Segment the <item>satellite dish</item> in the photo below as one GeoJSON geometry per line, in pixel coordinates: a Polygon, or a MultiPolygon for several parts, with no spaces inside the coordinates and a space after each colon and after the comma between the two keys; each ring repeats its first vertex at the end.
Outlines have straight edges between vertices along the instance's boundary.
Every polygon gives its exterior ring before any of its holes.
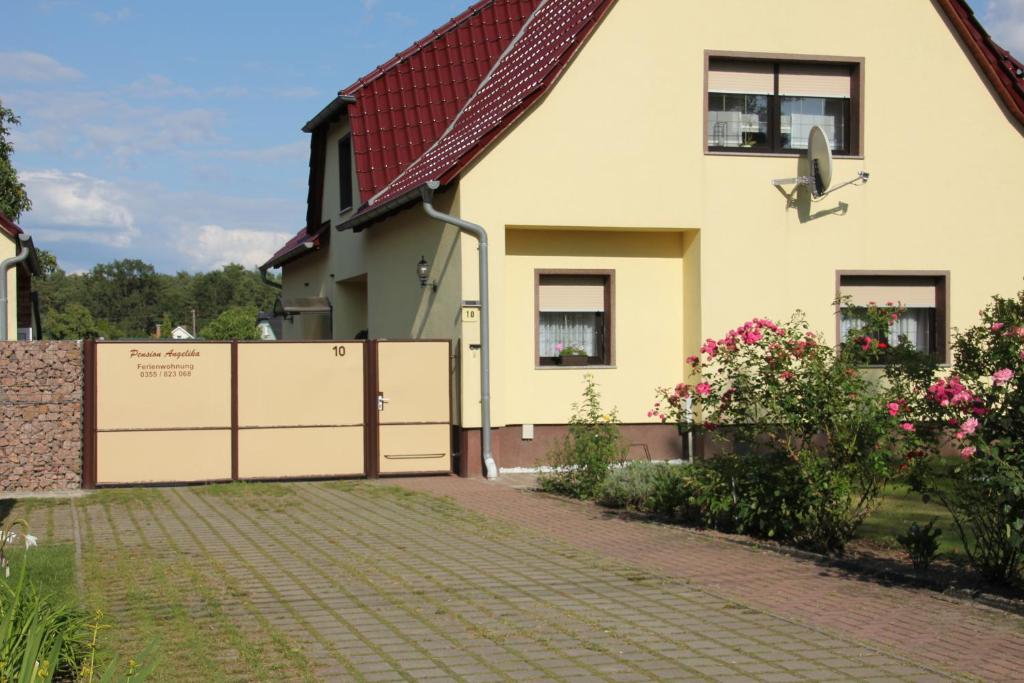
{"type": "Polygon", "coordinates": [[[833,164],[831,144],[825,131],[820,126],[813,126],[810,131],[808,143],[808,157],[813,183],[811,187],[813,196],[817,198],[825,194],[832,185],[833,164]]]}
{"type": "Polygon", "coordinates": [[[778,187],[789,200],[790,206],[794,205],[793,195],[799,186],[809,187],[813,200],[818,200],[834,191],[844,187],[858,183],[862,185],[868,181],[870,174],[865,171],[859,171],[856,178],[833,187],[833,161],[831,144],[825,131],[820,126],[813,126],[810,130],[807,149],[810,175],[775,180],[771,181],[774,186],[778,187]],[[798,187],[788,194],[780,188],[784,185],[794,185],[798,187]]]}

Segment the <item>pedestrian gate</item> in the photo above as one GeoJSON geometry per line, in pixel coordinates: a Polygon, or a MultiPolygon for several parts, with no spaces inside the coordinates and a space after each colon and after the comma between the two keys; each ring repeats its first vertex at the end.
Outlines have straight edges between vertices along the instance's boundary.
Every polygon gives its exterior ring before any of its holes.
{"type": "Polygon", "coordinates": [[[451,344],[445,341],[222,342],[122,341],[86,343],[85,486],[271,479],[325,478],[447,473],[451,471],[451,344]]]}

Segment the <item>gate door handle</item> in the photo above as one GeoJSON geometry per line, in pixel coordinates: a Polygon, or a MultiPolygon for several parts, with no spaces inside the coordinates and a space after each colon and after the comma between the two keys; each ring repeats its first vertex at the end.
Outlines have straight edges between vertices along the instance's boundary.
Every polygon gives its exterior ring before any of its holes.
{"type": "Polygon", "coordinates": [[[385,404],[390,400],[385,398],[383,392],[379,392],[377,399],[377,403],[378,411],[383,411],[385,404]]]}

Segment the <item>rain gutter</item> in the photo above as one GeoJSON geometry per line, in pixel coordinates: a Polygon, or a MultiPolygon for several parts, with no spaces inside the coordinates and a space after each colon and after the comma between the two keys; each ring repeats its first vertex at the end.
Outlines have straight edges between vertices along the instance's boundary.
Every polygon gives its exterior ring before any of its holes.
{"type": "Polygon", "coordinates": [[[439,181],[430,181],[419,188],[424,209],[429,217],[442,223],[457,226],[461,231],[475,236],[479,243],[479,281],[481,341],[481,444],[487,479],[495,479],[498,475],[498,469],[492,455],[491,423],[490,416],[490,362],[489,317],[488,238],[485,229],[481,226],[441,212],[435,209],[432,204],[433,194],[440,186],[439,181]]]}
{"type": "Polygon", "coordinates": [[[7,272],[18,264],[28,259],[33,252],[32,238],[25,234],[20,234],[18,238],[21,248],[20,253],[13,257],[0,262],[0,341],[8,341],[8,280],[7,272]]]}

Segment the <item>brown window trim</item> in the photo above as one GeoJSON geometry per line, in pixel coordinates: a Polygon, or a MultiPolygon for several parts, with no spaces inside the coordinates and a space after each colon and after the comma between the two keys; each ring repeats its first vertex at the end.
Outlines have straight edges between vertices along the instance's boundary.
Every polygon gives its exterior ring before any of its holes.
{"type": "MultiPolygon", "coordinates": [[[[936,279],[936,310],[935,319],[936,347],[939,353],[938,362],[944,366],[950,365],[951,349],[950,312],[949,313],[951,273],[947,270],[836,270],[835,288],[836,298],[840,295],[843,277],[927,277],[936,279]]],[[[840,334],[840,307],[837,301],[835,309],[835,337],[837,346],[841,343],[840,334]]]]}
{"type": "Polygon", "coordinates": [[[615,365],[614,318],[615,284],[615,270],[603,269],[534,269],[534,343],[535,369],[578,369],[590,367],[608,368],[615,365]],[[604,294],[605,313],[604,317],[605,357],[601,362],[588,364],[587,366],[572,366],[542,365],[539,349],[540,314],[539,305],[540,283],[542,275],[593,275],[602,276],[607,279],[604,294]]]}
{"type": "MultiPolygon", "coordinates": [[[[745,151],[739,148],[713,148],[708,145],[708,114],[709,98],[708,88],[710,61],[714,58],[772,62],[779,63],[785,62],[811,64],[849,64],[853,69],[850,104],[849,148],[845,153],[834,153],[835,158],[850,159],[863,159],[865,150],[864,107],[865,59],[861,57],[847,57],[824,55],[805,55],[786,53],[765,53],[734,51],[704,50],[703,114],[702,147],[706,156],[730,156],[799,157],[806,153],[802,150],[755,150],[745,151]]],[[[773,113],[769,125],[774,125],[774,104],[773,113]]],[[[771,99],[777,102],[777,95],[771,99]]]]}

